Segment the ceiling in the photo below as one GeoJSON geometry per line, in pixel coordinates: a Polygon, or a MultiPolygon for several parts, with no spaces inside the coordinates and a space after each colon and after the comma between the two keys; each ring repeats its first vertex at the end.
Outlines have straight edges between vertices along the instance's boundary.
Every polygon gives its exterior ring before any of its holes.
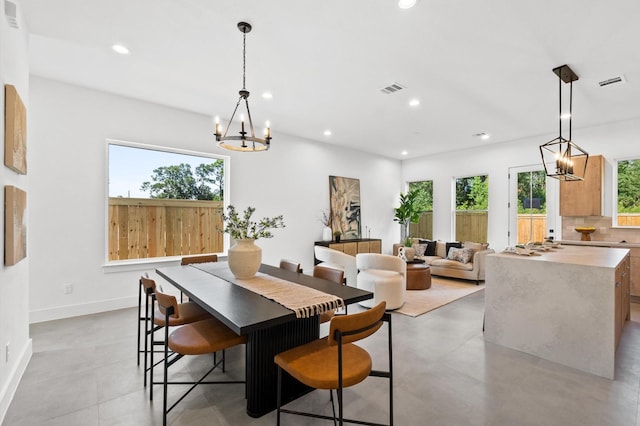
{"type": "MultiPolygon", "coordinates": [[[[235,27],[240,20],[253,24],[253,31],[247,34],[246,88],[251,91],[250,104],[255,126],[271,121],[273,142],[283,133],[401,159],[501,142],[515,143],[525,137],[540,136],[543,144],[558,128],[558,79],[551,69],[567,63],[580,78],[574,85],[573,130],[640,116],[640,55],[637,48],[640,37],[640,0],[548,0],[526,1],[500,0],[420,0],[412,10],[398,9],[396,0],[55,0],[21,0],[19,5],[30,34],[30,73],[213,116],[229,119],[242,85],[242,33],[235,27]],[[596,82],[623,75],[627,83],[600,87],[596,82]],[[126,45],[132,53],[124,57],[110,50],[114,42],[126,45]],[[385,95],[380,89],[396,82],[406,86],[402,91],[385,95]],[[472,135],[483,132],[491,136],[486,142],[472,135]],[[269,101],[261,96],[266,90],[274,95],[269,101]],[[407,104],[414,98],[421,102],[416,108],[407,104]],[[325,129],[331,129],[332,136],[324,136],[325,129]]],[[[563,84],[563,97],[568,100],[568,86],[563,84]]]]}

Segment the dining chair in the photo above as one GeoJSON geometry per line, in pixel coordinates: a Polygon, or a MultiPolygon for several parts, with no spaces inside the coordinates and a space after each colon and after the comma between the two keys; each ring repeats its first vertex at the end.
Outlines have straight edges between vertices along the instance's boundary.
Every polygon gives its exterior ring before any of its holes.
{"type": "Polygon", "coordinates": [[[343,389],[361,383],[369,376],[389,378],[389,425],[393,425],[393,389],[391,315],[385,312],[386,306],[385,301],[381,303],[366,311],[348,315],[335,316],[331,321],[328,336],[285,351],[275,356],[274,361],[278,367],[277,380],[277,425],[280,425],[281,413],[333,420],[342,426],[344,422],[371,425],[381,424],[344,418],[343,389]],[[282,379],[283,371],[302,383],[312,388],[330,390],[333,413],[333,417],[313,413],[287,409],[282,407],[282,379]],[[388,323],[388,371],[373,370],[371,356],[366,350],[354,343],[375,333],[382,327],[384,321],[388,323]],[[333,393],[334,388],[337,392],[338,406],[338,414],[336,417],[333,393]]]}
{"type": "MultiPolygon", "coordinates": [[[[145,339],[146,337],[146,323],[149,319],[149,304],[150,294],[147,294],[144,286],[141,279],[139,279],[138,292],[138,296],[137,335],[137,365],[140,366],[140,354],[144,353],[146,357],[146,350],[141,347],[142,343],[141,342],[142,331],[143,325],[145,332],[145,339]],[[143,299],[144,297],[144,304],[145,310],[144,317],[142,313],[143,299]]],[[[147,277],[149,276],[145,274],[147,277]]]]}
{"type": "MultiPolygon", "coordinates": [[[[187,256],[181,258],[181,265],[188,265],[202,263],[217,262],[219,257],[215,254],[206,254],[204,255],[187,256]]],[[[180,301],[185,302],[182,290],[180,293],[180,301]]]]}
{"type": "MultiPolygon", "coordinates": [[[[153,377],[155,347],[161,345],[165,345],[166,340],[162,341],[156,341],[154,336],[156,332],[166,326],[165,316],[163,311],[159,307],[155,307],[156,297],[161,288],[152,279],[142,276],[140,279],[145,293],[148,297],[150,302],[146,309],[150,314],[145,320],[144,367],[144,386],[147,386],[147,372],[149,375],[151,384],[150,391],[150,399],[153,399],[153,377]]],[[[168,323],[169,327],[182,325],[202,320],[213,318],[210,314],[194,302],[186,302],[178,305],[175,315],[171,317],[168,323]]]]}
{"type": "Polygon", "coordinates": [[[322,246],[316,245],[314,248],[314,255],[316,260],[320,262],[321,265],[343,270],[346,284],[353,287],[356,287],[357,274],[358,272],[356,265],[356,260],[355,256],[349,255],[337,250],[322,246]]]}
{"type": "MultiPolygon", "coordinates": [[[[315,277],[325,279],[331,281],[340,285],[343,285],[344,277],[344,272],[341,270],[319,265],[314,266],[313,275],[315,277]]],[[[321,314],[320,317],[320,323],[325,323],[331,320],[335,315],[335,311],[329,311],[321,314]]]]}
{"type": "Polygon", "coordinates": [[[181,265],[185,265],[201,263],[216,262],[218,261],[218,256],[215,254],[209,254],[207,255],[201,255],[182,257],[181,261],[181,265]]]}
{"type": "MultiPolygon", "coordinates": [[[[192,391],[198,384],[232,384],[245,383],[245,380],[204,381],[224,360],[214,361],[213,366],[198,380],[194,382],[176,381],[169,382],[168,368],[186,355],[197,355],[214,354],[219,351],[243,344],[247,342],[246,336],[240,336],[236,334],[229,328],[215,318],[211,318],[183,325],[169,334],[169,327],[164,328],[164,341],[168,343],[164,347],[163,394],[163,426],[166,426],[168,413],[192,391]],[[168,388],[169,384],[192,385],[168,408],[168,388]]],[[[184,304],[178,304],[175,296],[165,294],[157,291],[156,298],[159,309],[164,312],[163,320],[164,324],[170,324],[172,319],[181,317],[179,313],[182,309],[184,304]]]]}
{"type": "Polygon", "coordinates": [[[302,269],[300,263],[291,260],[283,259],[280,261],[279,268],[299,273],[302,273],[302,269]]]}

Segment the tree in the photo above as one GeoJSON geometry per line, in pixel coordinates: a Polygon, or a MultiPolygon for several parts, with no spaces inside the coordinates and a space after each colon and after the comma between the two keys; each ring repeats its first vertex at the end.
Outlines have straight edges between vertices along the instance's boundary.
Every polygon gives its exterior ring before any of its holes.
{"type": "Polygon", "coordinates": [[[640,212],[640,160],[627,160],[618,162],[618,213],[627,213],[640,212]]]}
{"type": "Polygon", "coordinates": [[[518,173],[517,198],[518,196],[518,213],[546,213],[546,175],[544,171],[540,170],[541,171],[526,172],[518,173]],[[540,208],[531,208],[529,203],[525,208],[525,199],[540,199],[540,208]]]}
{"type": "Polygon", "coordinates": [[[456,179],[456,210],[488,210],[488,176],[484,175],[456,179]]]}
{"type": "Polygon", "coordinates": [[[417,192],[415,203],[416,203],[416,209],[420,212],[433,211],[433,181],[429,180],[430,181],[411,182],[409,185],[409,190],[417,192]]]}
{"type": "Polygon", "coordinates": [[[191,169],[191,165],[184,163],[177,165],[159,167],[154,170],[150,181],[143,182],[140,190],[149,192],[151,198],[189,199],[196,200],[222,200],[224,195],[224,164],[223,160],[216,160],[212,163],[208,164],[201,164],[196,167],[195,176],[191,169]]]}

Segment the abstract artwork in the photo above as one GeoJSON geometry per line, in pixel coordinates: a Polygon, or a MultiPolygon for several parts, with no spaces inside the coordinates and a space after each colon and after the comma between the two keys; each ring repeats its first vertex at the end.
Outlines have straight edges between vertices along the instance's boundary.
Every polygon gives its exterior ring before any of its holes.
{"type": "Polygon", "coordinates": [[[331,227],[334,232],[338,231],[341,232],[341,238],[346,240],[351,239],[358,239],[361,235],[361,217],[360,194],[360,186],[359,179],[333,176],[329,176],[330,192],[330,205],[331,227]]]}
{"type": "Polygon", "coordinates": [[[26,192],[14,186],[7,185],[5,188],[5,255],[4,264],[8,266],[16,264],[26,256],[26,192]]]}
{"type": "Polygon", "coordinates": [[[13,85],[5,84],[5,157],[4,162],[6,166],[20,174],[27,174],[26,134],[27,129],[26,116],[26,109],[16,89],[13,85]]]}

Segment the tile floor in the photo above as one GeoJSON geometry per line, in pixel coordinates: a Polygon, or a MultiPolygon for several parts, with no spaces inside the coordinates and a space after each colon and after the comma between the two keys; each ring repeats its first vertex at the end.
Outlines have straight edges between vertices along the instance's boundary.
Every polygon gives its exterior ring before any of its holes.
{"type": "MultiPolygon", "coordinates": [[[[393,316],[394,363],[395,372],[394,403],[396,425],[593,425],[640,426],[638,419],[640,380],[640,305],[632,303],[632,321],[626,325],[618,351],[616,379],[612,381],[587,374],[522,353],[484,342],[482,332],[484,292],[481,291],[417,318],[412,318],[398,314],[393,316]]],[[[135,366],[135,308],[31,325],[33,356],[2,425],[6,426],[29,425],[101,426],[112,425],[161,425],[161,388],[156,386],[156,400],[150,404],[143,380],[142,368],[135,366]]],[[[170,425],[275,425],[274,412],[257,419],[246,416],[243,385],[200,386],[170,414],[170,425]]],[[[379,422],[386,422],[388,392],[383,378],[370,378],[345,393],[348,415],[379,422]]],[[[379,332],[364,343],[374,354],[374,367],[386,367],[385,333],[379,332]]],[[[295,402],[328,413],[329,407],[327,393],[316,391],[295,402]]],[[[244,354],[241,347],[229,352],[228,375],[242,377],[244,354]]],[[[203,357],[175,366],[177,374],[188,375],[207,366],[211,358],[203,357]]],[[[327,421],[283,416],[283,425],[329,425],[327,421]]]]}

